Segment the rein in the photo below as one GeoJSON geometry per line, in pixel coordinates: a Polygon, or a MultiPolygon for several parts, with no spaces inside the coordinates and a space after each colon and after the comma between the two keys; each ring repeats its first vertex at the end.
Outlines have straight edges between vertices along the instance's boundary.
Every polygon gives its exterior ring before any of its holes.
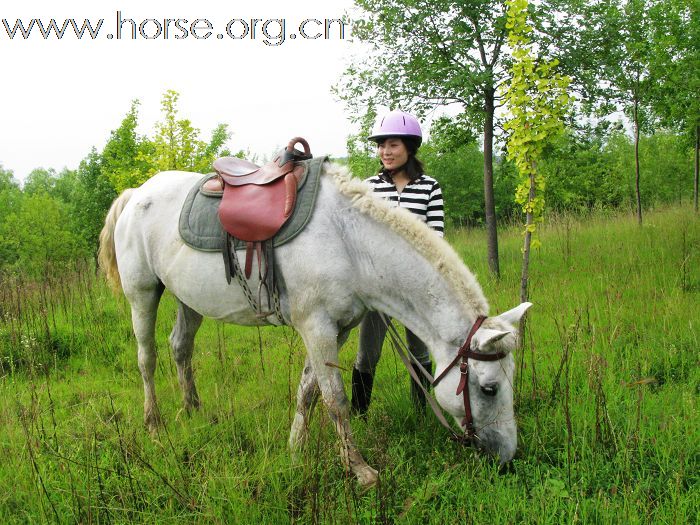
{"type": "Polygon", "coordinates": [[[486,316],[478,316],[465,341],[458,351],[457,355],[449,365],[435,378],[419,363],[414,360],[412,365],[410,353],[401,339],[396,329],[387,319],[385,315],[380,313],[381,318],[387,327],[394,347],[413,380],[423,392],[437,418],[443,426],[449,430],[455,440],[466,444],[476,439],[476,431],[473,420],[469,391],[469,372],[468,359],[492,362],[505,358],[508,352],[501,352],[489,354],[471,351],[471,342],[473,337],[485,320],[486,316]],[[429,394],[422,384],[414,366],[428,379],[434,388],[459,361],[461,378],[455,395],[462,394],[465,412],[465,416],[462,422],[464,434],[457,434],[445,418],[435,398],[429,394]]]}

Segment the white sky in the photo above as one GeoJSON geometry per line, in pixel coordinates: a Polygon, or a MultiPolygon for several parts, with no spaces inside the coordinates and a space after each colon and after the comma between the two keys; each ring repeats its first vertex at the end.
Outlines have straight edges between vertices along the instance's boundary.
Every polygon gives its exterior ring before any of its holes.
{"type": "MultiPolygon", "coordinates": [[[[29,0],[3,2],[0,12],[0,164],[22,181],[34,167],[75,169],[93,146],[102,149],[111,130],[119,126],[133,99],[140,99],[140,133],[152,136],[154,123],[160,119],[160,101],[166,88],[180,92],[180,118],[189,118],[201,131],[200,138],[207,140],[217,123],[226,123],[233,134],[228,146],[233,150],[248,149],[260,155],[269,155],[295,134],[307,138],[315,154],[345,155],[345,137],[354,130],[346,117],[342,102],[335,100],[329,89],[339,78],[360,44],[351,42],[350,28],[346,27],[346,39],[317,40],[289,39],[304,19],[339,19],[351,6],[351,0],[299,0],[294,2],[274,0],[243,3],[181,0],[107,0],[102,2],[78,0],[29,0]],[[145,19],[206,19],[214,25],[210,39],[173,39],[178,32],[171,23],[170,39],[130,40],[131,24],[123,26],[122,40],[105,38],[108,33],[116,33],[117,10],[138,24],[145,19]],[[53,16],[61,25],[64,19],[75,18],[81,27],[83,19],[105,19],[98,39],[77,39],[70,27],[61,41],[53,35],[45,41],[34,27],[31,38],[10,40],[1,21],[6,18],[12,27],[18,17],[27,25],[32,18],[41,18],[46,24],[53,16]],[[217,39],[230,19],[285,19],[287,39],[278,46],[265,46],[260,21],[256,40],[217,39]]],[[[272,42],[278,42],[279,24],[274,22],[267,25],[272,42]]],[[[152,37],[158,29],[154,22],[144,28],[152,37]]],[[[305,27],[308,35],[318,33],[313,22],[305,27]]],[[[239,22],[230,31],[241,36],[243,27],[239,22]]]]}

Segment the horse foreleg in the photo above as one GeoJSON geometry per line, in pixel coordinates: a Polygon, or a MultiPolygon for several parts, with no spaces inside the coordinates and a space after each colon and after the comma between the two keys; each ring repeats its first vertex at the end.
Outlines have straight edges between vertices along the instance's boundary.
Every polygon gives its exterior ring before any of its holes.
{"type": "Polygon", "coordinates": [[[309,358],[307,356],[297,392],[297,405],[295,417],[292,426],[289,439],[289,445],[293,452],[298,451],[305,444],[308,434],[308,428],[311,414],[318,398],[319,390],[315,375],[309,358]]]}
{"type": "Polygon", "coordinates": [[[169,338],[172,349],[173,357],[176,363],[178,379],[183,395],[184,408],[188,413],[193,409],[199,409],[200,401],[195,384],[191,361],[194,345],[194,338],[202,322],[202,316],[183,303],[178,300],[178,307],[177,320],[169,338]]]}
{"type": "Polygon", "coordinates": [[[345,392],[341,374],[337,367],[338,349],[338,331],[336,323],[321,316],[313,319],[309,318],[301,326],[297,325],[306,345],[308,358],[310,362],[322,396],[340,439],[341,458],[346,467],[352,471],[362,486],[367,487],[376,483],[378,479],[377,471],[372,468],[367,464],[357,448],[353,438],[349,422],[349,403],[345,392]]]}

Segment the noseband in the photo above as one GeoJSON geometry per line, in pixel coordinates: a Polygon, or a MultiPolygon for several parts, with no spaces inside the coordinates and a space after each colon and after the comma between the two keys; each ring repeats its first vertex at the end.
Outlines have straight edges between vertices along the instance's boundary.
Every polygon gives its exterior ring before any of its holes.
{"type": "Polygon", "coordinates": [[[465,412],[465,416],[462,422],[466,437],[470,439],[476,437],[476,430],[474,426],[470,400],[469,387],[469,368],[468,361],[470,358],[475,360],[491,362],[500,360],[507,356],[507,352],[488,353],[475,352],[471,350],[471,342],[473,337],[485,320],[486,316],[479,316],[472,327],[464,343],[460,348],[454,360],[435,379],[432,383],[434,388],[459,361],[461,377],[456,393],[456,396],[462,394],[465,412]]]}
{"type": "Polygon", "coordinates": [[[435,400],[427,391],[422,384],[416,371],[412,365],[408,352],[401,340],[397,331],[384,315],[380,316],[388,328],[394,348],[406,367],[413,380],[424,393],[426,398],[439,421],[444,426],[452,433],[455,440],[465,443],[471,442],[476,436],[476,430],[474,426],[468,385],[469,381],[468,359],[491,362],[500,360],[507,356],[507,352],[489,353],[489,354],[471,351],[471,342],[473,337],[485,320],[486,316],[478,316],[464,343],[460,348],[454,360],[434,379],[418,362],[414,364],[431,383],[434,388],[459,361],[461,376],[456,395],[463,395],[465,415],[462,421],[463,435],[456,434],[445,418],[435,400]]]}

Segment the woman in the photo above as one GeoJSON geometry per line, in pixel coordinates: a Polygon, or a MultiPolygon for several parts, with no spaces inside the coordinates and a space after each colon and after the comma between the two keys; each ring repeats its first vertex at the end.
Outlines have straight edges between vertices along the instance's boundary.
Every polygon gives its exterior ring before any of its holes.
{"type": "MultiPolygon", "coordinates": [[[[365,180],[378,197],[386,199],[391,205],[406,208],[427,223],[438,235],[443,236],[444,226],[444,214],[441,188],[436,180],[424,174],[423,165],[415,156],[422,142],[421,128],[415,117],[401,111],[391,111],[377,122],[369,139],[377,143],[382,169],[380,173],[365,180]]],[[[387,329],[377,312],[368,312],[360,325],[360,345],[352,376],[352,411],[358,414],[366,414],[370,401],[374,375],[387,329]]],[[[406,337],[411,354],[424,368],[432,373],[432,364],[426,345],[414,334],[406,328],[406,337]]],[[[422,390],[411,381],[411,397],[417,409],[423,412],[426,401],[422,390]]],[[[424,386],[428,386],[425,379],[424,386]]]]}

